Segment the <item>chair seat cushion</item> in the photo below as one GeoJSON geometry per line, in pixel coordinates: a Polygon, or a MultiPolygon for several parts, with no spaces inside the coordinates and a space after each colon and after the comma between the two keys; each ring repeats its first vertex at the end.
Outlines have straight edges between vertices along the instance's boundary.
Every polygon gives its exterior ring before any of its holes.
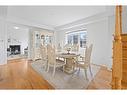
{"type": "Polygon", "coordinates": [[[85,68],[86,68],[90,65],[83,63],[85,62],[77,62],[76,67],[85,68]]]}
{"type": "Polygon", "coordinates": [[[56,67],[63,66],[65,65],[65,62],[60,60],[56,60],[56,67]]]}
{"type": "MultiPolygon", "coordinates": [[[[65,65],[65,62],[60,60],[56,59],[56,62],[55,67],[60,67],[65,65]]],[[[54,66],[54,64],[50,64],[50,66],[54,66]]]]}
{"type": "Polygon", "coordinates": [[[56,62],[65,63],[63,60],[56,59],[56,62]]]}

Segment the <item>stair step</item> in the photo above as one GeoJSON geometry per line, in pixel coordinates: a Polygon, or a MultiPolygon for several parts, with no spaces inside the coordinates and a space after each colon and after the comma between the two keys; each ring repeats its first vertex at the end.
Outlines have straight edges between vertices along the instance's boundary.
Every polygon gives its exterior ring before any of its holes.
{"type": "Polygon", "coordinates": [[[123,70],[122,72],[126,74],[127,74],[127,70],[123,70]]]}
{"type": "Polygon", "coordinates": [[[126,50],[127,48],[127,46],[122,46],[122,50],[126,50]]]}
{"type": "Polygon", "coordinates": [[[122,38],[122,41],[127,41],[127,34],[121,34],[122,38]]]}
{"type": "Polygon", "coordinates": [[[121,59],[126,60],[127,60],[127,57],[124,57],[121,59]]]}
{"type": "Polygon", "coordinates": [[[127,82],[127,34],[123,34],[121,35],[122,37],[121,41],[122,39],[122,81],[127,82]]]}
{"type": "Polygon", "coordinates": [[[124,58],[121,59],[126,60],[127,60],[127,55],[123,55],[122,57],[124,58]]]}

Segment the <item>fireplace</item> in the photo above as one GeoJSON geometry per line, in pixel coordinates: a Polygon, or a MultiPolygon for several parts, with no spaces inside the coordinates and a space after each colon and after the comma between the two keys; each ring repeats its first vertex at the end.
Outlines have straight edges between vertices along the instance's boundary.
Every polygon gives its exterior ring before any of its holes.
{"type": "Polygon", "coordinates": [[[9,46],[10,50],[10,55],[16,55],[21,53],[20,49],[20,45],[11,45],[9,46]]]}

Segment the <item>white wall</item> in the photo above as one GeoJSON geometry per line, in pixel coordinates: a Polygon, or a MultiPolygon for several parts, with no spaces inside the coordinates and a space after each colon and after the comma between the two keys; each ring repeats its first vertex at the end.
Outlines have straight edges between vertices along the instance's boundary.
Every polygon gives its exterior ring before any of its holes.
{"type": "Polygon", "coordinates": [[[0,20],[0,66],[2,64],[6,64],[7,62],[7,49],[6,46],[7,48],[6,41],[6,32],[5,28],[6,26],[6,22],[4,20],[0,20]]]}
{"type": "Polygon", "coordinates": [[[65,36],[66,32],[64,31],[57,31],[56,36],[56,46],[58,46],[59,42],[62,47],[63,47],[65,43],[65,36]]]}
{"type": "Polygon", "coordinates": [[[123,33],[127,33],[127,6],[124,6],[123,9],[122,20],[122,24],[123,22],[122,27],[123,33]]]}
{"type": "Polygon", "coordinates": [[[114,14],[113,16],[109,16],[108,19],[108,50],[109,50],[108,54],[109,58],[109,63],[111,64],[108,64],[108,68],[109,66],[111,69],[112,65],[112,59],[113,53],[112,55],[113,51],[112,52],[113,44],[113,37],[115,30],[115,19],[114,14]]]}
{"type": "Polygon", "coordinates": [[[6,29],[6,21],[5,20],[7,12],[7,7],[2,7],[4,6],[0,7],[0,65],[8,63],[7,62],[7,47],[6,40],[7,42],[6,37],[7,37],[6,34],[7,36],[6,29]]]}
{"type": "Polygon", "coordinates": [[[87,43],[89,44],[87,45],[92,44],[93,44],[92,57],[92,62],[95,64],[99,64],[107,66],[107,64],[111,64],[109,62],[109,58],[108,54],[109,52],[108,45],[109,47],[108,42],[109,44],[108,39],[108,18],[106,18],[97,22],[91,23],[87,25],[86,25],[88,36],[87,43]]]}
{"type": "Polygon", "coordinates": [[[19,26],[18,24],[14,24],[14,25],[10,23],[7,25],[7,39],[12,39],[9,41],[12,41],[7,43],[8,45],[7,45],[9,48],[9,45],[19,45],[21,46],[21,54],[24,54],[24,49],[28,47],[28,39],[29,35],[28,37],[29,33],[28,35],[29,29],[30,28],[22,27],[21,25],[19,26]],[[18,29],[13,28],[15,27],[17,26],[20,28],[18,29]]]}

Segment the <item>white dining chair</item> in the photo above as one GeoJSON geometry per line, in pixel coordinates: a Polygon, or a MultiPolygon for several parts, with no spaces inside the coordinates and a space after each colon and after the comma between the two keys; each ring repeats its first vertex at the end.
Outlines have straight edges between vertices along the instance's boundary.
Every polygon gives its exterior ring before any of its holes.
{"type": "Polygon", "coordinates": [[[63,71],[64,69],[65,62],[57,60],[56,61],[55,49],[53,48],[51,47],[53,46],[47,45],[47,50],[48,62],[48,66],[47,64],[48,68],[47,66],[47,72],[48,72],[50,67],[53,67],[53,71],[52,76],[56,75],[55,74],[56,68],[63,67],[63,71]]]}
{"type": "Polygon", "coordinates": [[[46,47],[43,45],[41,45],[39,49],[39,52],[40,58],[32,62],[39,65],[43,68],[43,66],[46,71],[47,65],[47,56],[46,47]]]}
{"type": "Polygon", "coordinates": [[[87,75],[87,71],[88,67],[91,75],[92,76],[93,76],[91,68],[91,61],[90,63],[91,59],[91,54],[93,45],[92,44],[88,47],[86,47],[85,56],[83,60],[81,61],[77,61],[76,67],[79,68],[79,72],[80,72],[80,68],[83,69],[84,69],[84,71],[86,79],[88,79],[87,75]]]}
{"type": "Polygon", "coordinates": [[[61,48],[60,42],[57,47],[57,52],[61,52],[62,50],[62,46],[61,48]]]}
{"type": "Polygon", "coordinates": [[[43,61],[47,61],[47,50],[45,46],[43,45],[42,44],[40,48],[41,58],[43,61]]]}
{"type": "Polygon", "coordinates": [[[77,44],[73,44],[71,48],[71,51],[75,53],[78,53],[79,49],[79,45],[77,44]]]}

